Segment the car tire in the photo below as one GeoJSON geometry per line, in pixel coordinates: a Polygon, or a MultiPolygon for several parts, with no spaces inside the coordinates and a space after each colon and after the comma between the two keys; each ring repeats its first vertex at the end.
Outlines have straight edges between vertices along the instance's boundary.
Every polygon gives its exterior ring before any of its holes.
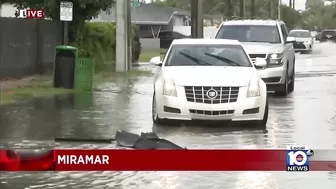
{"type": "Polygon", "coordinates": [[[266,105],[263,118],[262,120],[256,122],[256,126],[259,128],[264,129],[266,129],[266,127],[268,119],[268,115],[269,107],[268,102],[267,100],[266,105]]]}
{"type": "Polygon", "coordinates": [[[291,75],[291,82],[289,84],[288,89],[288,93],[292,93],[294,91],[295,85],[295,61],[294,61],[292,74],[291,75]]]}
{"type": "Polygon", "coordinates": [[[164,121],[158,117],[157,108],[156,102],[155,93],[153,94],[152,105],[152,117],[153,123],[158,124],[160,124],[164,121]]]}
{"type": "Polygon", "coordinates": [[[287,96],[289,92],[288,87],[289,86],[288,81],[288,70],[287,68],[287,73],[285,77],[285,81],[284,84],[280,85],[278,90],[276,92],[275,90],[275,95],[278,96],[287,96]]]}

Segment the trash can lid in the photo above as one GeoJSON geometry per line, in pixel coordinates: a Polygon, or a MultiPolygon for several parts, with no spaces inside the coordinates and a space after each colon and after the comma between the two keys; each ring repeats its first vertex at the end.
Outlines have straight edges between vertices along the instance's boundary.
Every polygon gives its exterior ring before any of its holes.
{"type": "Polygon", "coordinates": [[[60,46],[56,46],[56,49],[71,50],[77,50],[77,48],[72,46],[62,45],[60,46]]]}

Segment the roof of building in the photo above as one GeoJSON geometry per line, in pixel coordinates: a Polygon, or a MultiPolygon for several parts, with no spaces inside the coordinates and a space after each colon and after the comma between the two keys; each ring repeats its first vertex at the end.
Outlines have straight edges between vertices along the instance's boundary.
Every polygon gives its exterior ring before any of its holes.
{"type": "MultiPolygon", "coordinates": [[[[173,17],[174,15],[189,16],[190,16],[190,11],[185,10],[177,8],[169,7],[165,7],[157,6],[152,4],[148,4],[140,3],[142,4],[138,7],[131,7],[131,19],[132,23],[137,24],[163,25],[167,25],[173,17]]],[[[111,13],[109,14],[105,12],[100,13],[100,14],[97,18],[92,20],[93,22],[98,21],[110,21],[115,22],[116,20],[116,14],[115,16],[116,10],[114,6],[110,11],[111,13]]],[[[204,18],[209,19],[213,19],[212,17],[208,16],[204,16],[204,18]]]]}
{"type": "Polygon", "coordinates": [[[176,39],[171,43],[174,45],[209,45],[241,45],[241,44],[238,40],[224,39],[216,39],[198,38],[200,39],[192,38],[186,38],[184,39],[176,39]]]}

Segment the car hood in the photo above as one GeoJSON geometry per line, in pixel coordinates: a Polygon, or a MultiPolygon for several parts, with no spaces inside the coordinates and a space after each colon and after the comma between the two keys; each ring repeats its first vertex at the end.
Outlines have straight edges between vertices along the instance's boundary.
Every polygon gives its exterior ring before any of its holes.
{"type": "Polygon", "coordinates": [[[282,44],[274,44],[266,43],[248,42],[241,42],[241,43],[248,54],[259,54],[276,53],[282,53],[283,51],[284,45],[282,44]]]}
{"type": "Polygon", "coordinates": [[[297,37],[295,38],[296,42],[306,42],[310,40],[310,38],[305,38],[297,37]]]}
{"type": "Polygon", "coordinates": [[[254,67],[227,67],[221,66],[223,67],[215,66],[172,66],[170,67],[168,66],[163,69],[164,78],[172,79],[176,85],[183,86],[238,86],[236,87],[244,86],[248,86],[249,82],[254,73],[256,75],[256,71],[254,67]]]}

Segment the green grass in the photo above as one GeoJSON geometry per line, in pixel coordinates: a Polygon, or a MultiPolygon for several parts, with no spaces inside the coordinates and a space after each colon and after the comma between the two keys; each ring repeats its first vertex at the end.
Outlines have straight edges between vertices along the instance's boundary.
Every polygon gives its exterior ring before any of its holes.
{"type": "Polygon", "coordinates": [[[165,53],[166,51],[166,49],[142,49],[140,54],[139,59],[138,61],[141,62],[149,62],[151,58],[152,58],[156,56],[161,56],[163,55],[160,53],[165,53]]]}
{"type": "Polygon", "coordinates": [[[24,85],[15,87],[15,88],[4,89],[1,93],[0,100],[0,104],[9,104],[17,102],[26,100],[30,98],[42,96],[46,96],[60,94],[74,93],[76,91],[72,89],[54,88],[52,86],[52,81],[51,76],[43,76],[43,79],[39,76],[37,76],[37,78],[30,81],[24,85]]]}
{"type": "MultiPolygon", "coordinates": [[[[41,76],[37,75],[37,76],[32,77],[32,79],[28,81],[24,82],[24,84],[11,88],[4,89],[0,93],[0,105],[5,104],[10,104],[30,99],[34,97],[48,96],[60,94],[68,94],[72,93],[81,92],[74,89],[53,88],[52,75],[47,75],[41,76]]],[[[144,70],[132,70],[131,72],[123,73],[108,72],[104,72],[96,73],[94,77],[94,86],[98,85],[105,82],[111,82],[111,79],[122,76],[126,77],[147,76],[152,76],[153,74],[152,72],[144,70]]]]}

